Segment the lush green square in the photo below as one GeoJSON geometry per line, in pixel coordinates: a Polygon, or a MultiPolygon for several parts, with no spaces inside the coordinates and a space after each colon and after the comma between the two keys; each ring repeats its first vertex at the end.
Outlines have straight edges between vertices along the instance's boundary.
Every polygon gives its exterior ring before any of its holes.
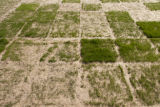
{"type": "Polygon", "coordinates": [[[159,60],[160,56],[159,54],[156,54],[155,48],[152,48],[150,43],[146,40],[134,39],[118,39],[117,38],[116,43],[119,47],[119,49],[120,55],[124,61],[125,62],[154,62],[159,60]]]}
{"type": "Polygon", "coordinates": [[[156,22],[152,21],[154,22],[137,22],[137,24],[143,32],[148,38],[160,38],[160,22],[156,22]]]}
{"type": "Polygon", "coordinates": [[[0,41],[0,53],[3,51],[8,43],[8,40],[7,40],[3,38],[1,38],[0,41]]]}
{"type": "Polygon", "coordinates": [[[103,39],[82,39],[81,42],[81,52],[82,60],[84,63],[95,62],[115,62],[117,58],[117,54],[114,49],[114,42],[112,40],[108,39],[109,40],[105,39],[107,40],[103,39]]]}
{"type": "Polygon", "coordinates": [[[80,3],[80,0],[63,0],[62,3],[80,3]]]}
{"type": "Polygon", "coordinates": [[[101,4],[82,4],[82,9],[86,11],[97,11],[101,9],[102,8],[101,4]]]}
{"type": "Polygon", "coordinates": [[[160,10],[160,2],[156,3],[144,3],[144,5],[148,8],[153,11],[160,10]]]}
{"type": "Polygon", "coordinates": [[[35,11],[36,9],[39,5],[34,3],[31,3],[29,4],[24,3],[20,5],[16,10],[17,11],[22,11],[20,12],[27,11],[35,11]]]}

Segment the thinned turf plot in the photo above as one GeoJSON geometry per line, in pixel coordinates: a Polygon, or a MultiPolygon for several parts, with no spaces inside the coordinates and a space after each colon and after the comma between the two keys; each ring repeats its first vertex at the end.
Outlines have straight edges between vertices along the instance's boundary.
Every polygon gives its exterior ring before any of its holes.
{"type": "Polygon", "coordinates": [[[111,12],[107,12],[106,15],[107,19],[110,24],[110,26],[113,30],[114,33],[117,38],[124,38],[128,37],[133,38],[138,38],[142,36],[142,34],[139,30],[137,26],[134,22],[133,20],[127,12],[121,11],[109,11],[111,12]]]}
{"type": "Polygon", "coordinates": [[[156,3],[144,3],[144,5],[152,11],[160,10],[160,2],[156,3]]]}
{"type": "Polygon", "coordinates": [[[92,40],[86,39],[82,39],[81,42],[81,50],[82,62],[86,63],[93,62],[115,62],[117,57],[117,54],[114,49],[114,42],[112,40],[108,39],[104,40],[106,39],[101,40],[103,39],[90,39],[92,40]]]}
{"type": "Polygon", "coordinates": [[[0,54],[3,50],[4,51],[5,48],[8,43],[8,40],[3,38],[1,38],[0,41],[0,54]]]}
{"type": "Polygon", "coordinates": [[[97,11],[101,9],[102,8],[101,4],[82,4],[82,9],[86,11],[97,11]]]}

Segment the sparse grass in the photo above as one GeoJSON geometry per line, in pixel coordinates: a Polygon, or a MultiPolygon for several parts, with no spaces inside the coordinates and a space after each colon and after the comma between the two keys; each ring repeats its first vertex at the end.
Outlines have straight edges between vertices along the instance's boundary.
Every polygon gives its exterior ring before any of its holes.
{"type": "MultiPolygon", "coordinates": [[[[93,66],[88,70],[84,72],[87,73],[87,81],[89,84],[88,88],[89,96],[90,97],[89,101],[86,101],[86,104],[94,106],[112,106],[110,107],[125,106],[123,105],[127,102],[131,102],[133,100],[132,97],[131,93],[126,83],[126,81],[124,77],[124,75],[122,71],[119,67],[115,67],[115,66],[111,68],[109,66],[100,64],[100,65],[93,66]],[[101,69],[98,68],[100,67],[101,69]]],[[[89,65],[84,65],[87,66],[89,65]]]]}
{"type": "Polygon", "coordinates": [[[160,10],[160,2],[156,2],[158,3],[144,3],[144,5],[152,11],[160,10]]]}
{"type": "Polygon", "coordinates": [[[97,11],[101,9],[102,8],[101,4],[82,4],[82,9],[86,11],[97,11]]]}
{"type": "Polygon", "coordinates": [[[160,22],[156,22],[152,21],[154,22],[137,22],[137,24],[143,32],[148,38],[160,38],[160,22]]]}
{"type": "Polygon", "coordinates": [[[112,2],[119,2],[119,0],[100,0],[103,2],[101,3],[112,2]]]}
{"type": "Polygon", "coordinates": [[[52,37],[78,37],[79,35],[79,31],[80,17],[80,13],[78,12],[74,12],[70,11],[72,12],[58,12],[57,17],[56,15],[55,23],[53,23],[52,37]]]}
{"type": "Polygon", "coordinates": [[[80,0],[63,0],[62,3],[80,3],[80,0]]]}
{"type": "Polygon", "coordinates": [[[150,38],[151,42],[156,46],[159,52],[160,52],[160,38],[150,38]]]}
{"type": "Polygon", "coordinates": [[[158,65],[153,65],[150,67],[140,66],[129,67],[129,71],[131,74],[130,80],[132,85],[135,89],[137,94],[137,96],[144,104],[149,105],[159,104],[160,103],[160,99],[159,95],[160,91],[159,89],[160,85],[160,66],[158,65]]]}
{"type": "Polygon", "coordinates": [[[108,39],[109,40],[105,39],[107,40],[103,39],[105,40],[97,39],[90,39],[92,40],[86,39],[82,39],[81,42],[81,52],[82,60],[84,63],[95,62],[115,62],[117,57],[117,54],[114,49],[114,43],[113,41],[108,39]]]}
{"type": "Polygon", "coordinates": [[[2,61],[7,60],[16,61],[20,61],[20,57],[22,54],[20,51],[20,45],[22,44],[16,41],[14,41],[6,50],[5,54],[2,56],[2,61]]]}
{"type": "Polygon", "coordinates": [[[117,38],[116,43],[119,47],[120,56],[121,56],[124,62],[154,62],[159,60],[160,56],[160,55],[155,53],[155,49],[153,48],[151,48],[151,44],[146,40],[134,39],[136,40],[132,39],[118,39],[117,38]]]}
{"type": "Polygon", "coordinates": [[[142,35],[142,33],[141,33],[136,25],[133,20],[127,12],[121,11],[110,11],[112,12],[108,12],[107,11],[106,16],[111,28],[112,28],[115,35],[115,36],[119,38],[124,37],[135,37],[133,38],[141,37],[142,35]]]}
{"type": "Polygon", "coordinates": [[[1,38],[0,39],[0,53],[5,50],[6,45],[9,43],[7,39],[1,38]]]}

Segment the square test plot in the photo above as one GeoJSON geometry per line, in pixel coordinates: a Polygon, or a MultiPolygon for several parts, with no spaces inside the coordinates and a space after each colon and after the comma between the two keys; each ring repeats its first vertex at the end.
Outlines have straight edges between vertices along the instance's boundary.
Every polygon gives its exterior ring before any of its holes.
{"type": "Polygon", "coordinates": [[[152,48],[151,43],[146,39],[117,39],[116,42],[117,46],[118,44],[120,55],[122,58],[124,62],[154,62],[159,61],[160,57],[160,54],[158,53],[156,53],[156,48],[152,48]]]}
{"type": "Polygon", "coordinates": [[[86,63],[95,62],[115,62],[117,58],[118,55],[117,54],[114,48],[114,41],[109,39],[82,39],[81,42],[81,52],[82,62],[86,63]]]}
{"type": "Polygon", "coordinates": [[[82,74],[81,78],[82,78],[81,82],[83,87],[84,87],[83,89],[88,91],[88,93],[85,93],[89,96],[82,99],[85,104],[91,106],[106,106],[104,107],[113,106],[127,106],[127,104],[132,105],[133,98],[128,85],[125,79],[123,70],[122,70],[120,66],[117,66],[113,64],[105,64],[100,63],[96,63],[92,64],[87,64],[83,65],[84,72],[82,74]]]}
{"type": "Polygon", "coordinates": [[[80,12],[75,12],[71,11],[67,12],[59,11],[52,26],[52,30],[51,37],[62,37],[66,38],[69,37],[67,38],[72,37],[79,37],[80,21],[80,12]]]}
{"type": "Polygon", "coordinates": [[[109,23],[107,21],[105,17],[105,14],[101,12],[81,12],[81,36],[84,37],[111,37],[111,31],[109,25],[109,23]]]}
{"type": "Polygon", "coordinates": [[[23,26],[25,22],[27,22],[30,17],[34,15],[33,14],[38,7],[40,5],[36,4],[21,4],[15,11],[7,16],[7,18],[0,23],[0,37],[8,37],[10,38],[15,37],[18,32],[23,26]]]}
{"type": "Polygon", "coordinates": [[[54,4],[50,4],[52,5],[47,5],[43,6],[37,10],[37,11],[34,16],[30,18],[30,20],[24,27],[20,36],[27,37],[46,37],[49,31],[50,27],[54,20],[55,19],[58,8],[58,5],[54,4]]]}
{"type": "Polygon", "coordinates": [[[61,3],[58,11],[72,11],[79,12],[81,9],[81,4],[79,3],[62,3],[62,5],[61,3]]]}
{"type": "Polygon", "coordinates": [[[160,38],[150,38],[151,41],[157,49],[157,50],[160,54],[160,38]]]}
{"type": "Polygon", "coordinates": [[[109,11],[111,12],[107,12],[106,15],[108,21],[114,33],[117,38],[139,38],[143,37],[143,35],[140,31],[137,26],[134,22],[133,20],[127,12],[123,11],[109,11]]]}
{"type": "MultiPolygon", "coordinates": [[[[44,106],[48,105],[53,106],[60,106],[58,105],[67,106],[76,106],[77,102],[76,101],[77,98],[76,93],[77,81],[79,73],[78,68],[79,70],[79,66],[77,64],[73,63],[57,63],[59,64],[45,65],[43,63],[43,66],[39,67],[39,73],[36,73],[35,77],[32,78],[34,78],[31,84],[31,90],[27,100],[26,102],[25,100],[26,104],[28,100],[30,105],[31,104],[35,106],[38,105],[44,106]]],[[[35,72],[37,72],[36,70],[35,72]]]]}
{"type": "Polygon", "coordinates": [[[150,106],[155,104],[159,104],[160,100],[159,94],[160,92],[159,88],[160,86],[159,81],[160,83],[160,65],[155,64],[157,65],[152,64],[150,65],[146,64],[142,65],[138,64],[132,65],[134,64],[130,65],[130,63],[127,67],[129,75],[130,75],[129,79],[135,91],[136,98],[144,105],[150,106]]]}
{"type": "Polygon", "coordinates": [[[44,62],[47,61],[49,63],[64,62],[73,62],[78,61],[79,57],[80,57],[78,47],[78,42],[76,41],[66,41],[62,42],[62,41],[57,42],[59,41],[54,41],[45,53],[44,52],[40,59],[40,62],[44,62]]]}

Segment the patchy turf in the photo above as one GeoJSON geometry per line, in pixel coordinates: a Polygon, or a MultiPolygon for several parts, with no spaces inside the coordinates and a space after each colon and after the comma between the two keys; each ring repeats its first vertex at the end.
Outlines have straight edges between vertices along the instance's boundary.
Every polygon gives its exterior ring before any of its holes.
{"type": "Polygon", "coordinates": [[[136,25],[133,20],[127,12],[121,11],[110,11],[112,12],[108,12],[107,11],[106,16],[111,28],[112,28],[114,33],[117,38],[128,38],[126,37],[134,38],[138,38],[142,37],[142,33],[141,33],[136,25]]]}
{"type": "Polygon", "coordinates": [[[148,38],[160,38],[160,22],[137,22],[137,24],[143,32],[148,38]]]}
{"type": "Polygon", "coordinates": [[[62,3],[80,3],[80,0],[62,0],[62,3]]]}
{"type": "Polygon", "coordinates": [[[145,40],[135,39],[118,39],[117,38],[116,43],[119,47],[120,56],[121,56],[124,62],[154,62],[159,60],[160,56],[159,54],[156,54],[155,49],[156,48],[152,48],[150,43],[147,40],[143,39],[145,40]]]}
{"type": "Polygon", "coordinates": [[[53,27],[51,36],[54,37],[77,37],[79,36],[79,32],[80,18],[80,13],[78,12],[58,12],[58,13],[55,20],[53,24],[53,27]]]}
{"type": "Polygon", "coordinates": [[[82,46],[81,50],[82,62],[86,63],[93,62],[115,62],[117,57],[117,54],[114,49],[114,43],[113,41],[108,39],[109,40],[105,39],[107,40],[103,39],[105,40],[99,39],[90,39],[92,40],[86,39],[82,39],[81,42],[81,48],[82,46]]]}
{"type": "Polygon", "coordinates": [[[113,107],[120,106],[125,106],[125,103],[131,103],[133,99],[133,98],[130,91],[128,86],[124,77],[124,74],[120,67],[116,66],[109,65],[105,64],[87,64],[83,66],[84,70],[83,74],[84,76],[82,80],[87,82],[82,82],[83,86],[84,84],[84,88],[88,89],[89,99],[87,100],[84,99],[85,104],[89,105],[90,106],[115,106],[113,107]]]}
{"type": "Polygon", "coordinates": [[[85,11],[97,11],[101,9],[102,8],[101,4],[82,4],[82,9],[85,11]]]}
{"type": "Polygon", "coordinates": [[[144,3],[145,6],[152,11],[160,10],[160,2],[156,3],[144,3]]]}
{"type": "Polygon", "coordinates": [[[136,94],[136,95],[140,101],[141,101],[146,105],[151,105],[160,103],[159,90],[160,92],[159,88],[160,86],[159,82],[160,84],[160,67],[159,65],[143,66],[142,65],[140,66],[136,65],[138,66],[128,66],[128,72],[129,72],[131,76],[130,77],[130,81],[135,90],[136,94]]]}

